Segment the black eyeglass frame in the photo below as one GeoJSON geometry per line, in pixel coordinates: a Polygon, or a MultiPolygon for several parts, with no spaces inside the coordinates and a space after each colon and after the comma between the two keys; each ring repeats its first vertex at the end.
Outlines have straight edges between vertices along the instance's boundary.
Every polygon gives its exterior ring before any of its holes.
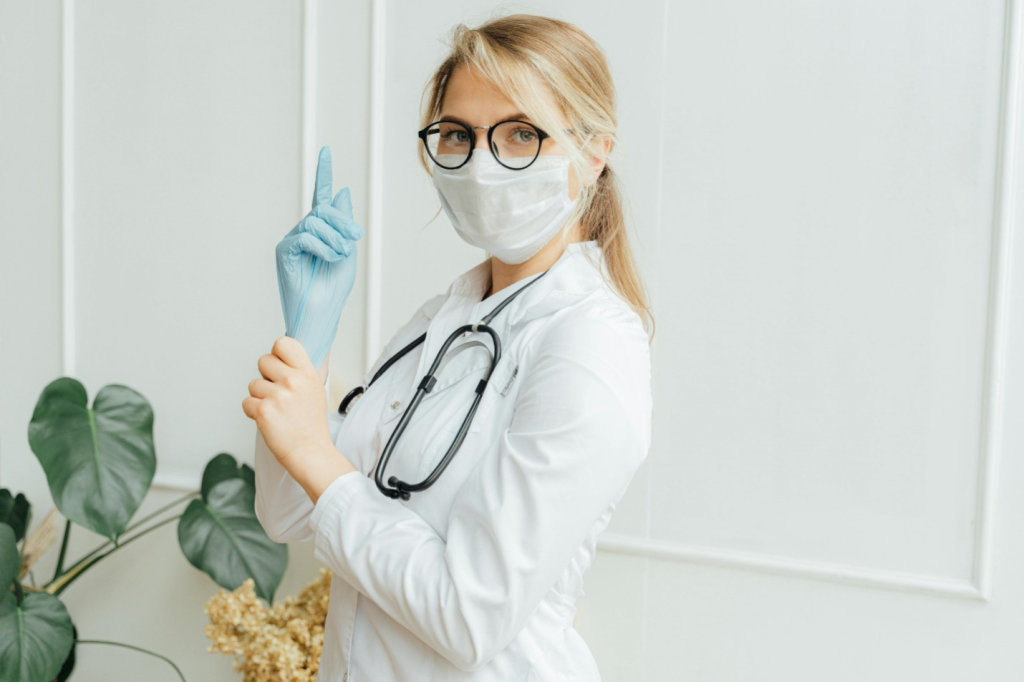
{"type": "MultiPolygon", "coordinates": [[[[511,170],[524,170],[534,163],[539,156],[545,139],[552,137],[534,124],[516,119],[509,119],[501,121],[489,126],[470,126],[462,122],[449,119],[441,119],[428,125],[417,133],[422,142],[429,157],[439,167],[452,170],[462,167],[469,162],[476,147],[476,136],[475,129],[487,129],[488,150],[499,164],[511,170]],[[494,150],[493,139],[493,132],[496,127],[509,122],[521,123],[530,127],[537,131],[539,139],[536,154],[529,163],[521,167],[512,167],[504,164],[494,150]],[[470,150],[464,161],[456,166],[447,166],[440,163],[431,153],[427,139],[427,135],[431,128],[441,123],[457,124],[470,133],[470,150]]],[[[564,129],[564,133],[575,134],[575,129],[564,129]]]]}

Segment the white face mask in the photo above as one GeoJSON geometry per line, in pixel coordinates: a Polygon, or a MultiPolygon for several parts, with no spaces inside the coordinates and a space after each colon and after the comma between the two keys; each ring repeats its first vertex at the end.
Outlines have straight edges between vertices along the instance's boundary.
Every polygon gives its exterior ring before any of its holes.
{"type": "MultiPolygon", "coordinates": [[[[512,170],[503,166],[487,151],[476,150],[468,163],[454,170],[434,165],[432,179],[443,208],[457,233],[468,244],[482,248],[504,262],[512,264],[522,263],[537,253],[565,226],[580,197],[570,200],[568,188],[569,158],[563,155],[542,155],[524,170],[512,170]]],[[[461,155],[442,155],[437,156],[443,163],[453,158],[452,165],[462,159],[461,155]]]]}

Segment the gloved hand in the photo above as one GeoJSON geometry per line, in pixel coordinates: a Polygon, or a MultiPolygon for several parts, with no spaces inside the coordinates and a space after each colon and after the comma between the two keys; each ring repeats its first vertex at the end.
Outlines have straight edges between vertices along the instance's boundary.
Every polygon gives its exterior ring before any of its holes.
{"type": "Polygon", "coordinates": [[[333,343],[343,307],[353,287],[356,269],[356,242],[365,232],[353,219],[350,193],[347,187],[340,190],[332,200],[332,175],[330,149],[324,145],[319,154],[312,210],[288,233],[276,247],[278,284],[287,335],[301,342],[316,368],[320,368],[333,343]]]}

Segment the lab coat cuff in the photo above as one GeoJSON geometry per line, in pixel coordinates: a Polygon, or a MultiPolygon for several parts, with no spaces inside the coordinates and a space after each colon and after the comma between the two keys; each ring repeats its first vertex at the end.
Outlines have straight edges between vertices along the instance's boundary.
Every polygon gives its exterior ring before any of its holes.
{"type": "Polygon", "coordinates": [[[351,501],[353,485],[357,483],[359,479],[369,480],[361,471],[355,470],[341,475],[337,478],[320,494],[308,520],[309,527],[315,534],[320,524],[320,519],[328,508],[334,508],[336,514],[343,513],[351,501]]]}

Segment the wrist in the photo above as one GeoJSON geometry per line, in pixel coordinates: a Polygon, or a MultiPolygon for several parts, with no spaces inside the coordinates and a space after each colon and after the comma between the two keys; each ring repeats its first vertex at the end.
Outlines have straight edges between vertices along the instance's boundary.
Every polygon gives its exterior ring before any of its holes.
{"type": "Polygon", "coordinates": [[[328,352],[324,360],[318,370],[319,375],[321,380],[321,383],[326,385],[329,373],[329,366],[330,352],[328,352]]]}
{"type": "Polygon", "coordinates": [[[310,455],[301,459],[301,463],[292,474],[315,505],[324,490],[338,477],[357,470],[349,461],[333,444],[329,443],[312,451],[310,455]]]}

